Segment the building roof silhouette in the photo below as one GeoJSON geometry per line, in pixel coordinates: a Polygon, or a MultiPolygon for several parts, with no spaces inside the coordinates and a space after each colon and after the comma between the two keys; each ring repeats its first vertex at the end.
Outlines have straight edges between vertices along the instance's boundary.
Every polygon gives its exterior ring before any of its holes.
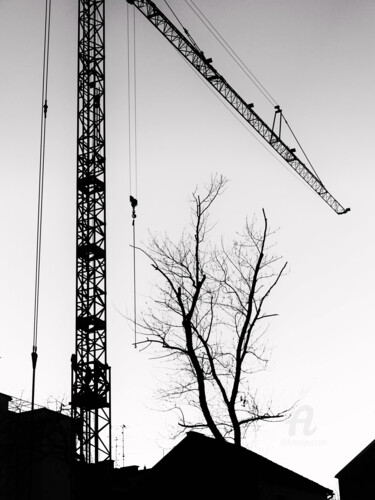
{"type": "Polygon", "coordinates": [[[164,498],[173,498],[177,492],[183,491],[185,495],[191,495],[196,498],[203,498],[214,495],[227,496],[233,498],[240,495],[253,500],[271,499],[278,500],[325,500],[333,497],[333,492],[317,483],[306,478],[248,449],[226,442],[211,438],[195,432],[189,432],[186,437],[151,469],[144,476],[143,481],[138,484],[138,493],[143,495],[147,494],[160,495],[164,498]]]}
{"type": "Polygon", "coordinates": [[[342,500],[357,500],[360,498],[374,498],[374,486],[373,473],[375,461],[375,440],[374,440],[360,452],[345,466],[334,476],[339,480],[340,498],[342,500]]]}

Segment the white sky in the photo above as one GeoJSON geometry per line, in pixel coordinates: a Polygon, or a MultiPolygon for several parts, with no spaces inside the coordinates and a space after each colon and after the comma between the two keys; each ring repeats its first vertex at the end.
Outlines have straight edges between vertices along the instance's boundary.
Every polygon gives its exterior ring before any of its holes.
{"type": "MultiPolygon", "coordinates": [[[[273,295],[269,310],[280,314],[270,323],[269,338],[273,351],[271,367],[260,382],[281,406],[299,398],[311,417],[312,436],[305,433],[301,423],[294,434],[290,423],[268,424],[249,438],[249,447],[271,459],[329,487],[335,488],[334,475],[375,437],[373,384],[374,318],[373,313],[374,253],[375,241],[372,217],[372,192],[375,182],[373,164],[374,59],[375,5],[371,0],[195,0],[200,8],[281,105],[288,120],[326,186],[343,205],[353,208],[349,215],[337,216],[320,198],[264,148],[244,126],[235,119],[148,21],[137,14],[138,238],[146,241],[148,229],[176,235],[189,219],[187,200],[195,185],[205,183],[215,171],[231,178],[230,186],[212,215],[228,238],[245,220],[265,208],[272,227],[279,228],[277,252],[289,262],[289,272],[273,295]]],[[[36,224],[44,4],[42,0],[0,1],[0,48],[1,53],[0,134],[2,141],[0,199],[2,243],[0,247],[2,320],[0,356],[1,392],[26,399],[30,397],[36,224]]],[[[131,211],[129,201],[127,93],[126,0],[107,0],[107,14],[107,174],[109,362],[111,366],[114,435],[125,424],[126,463],[150,466],[174,445],[168,438],[167,415],[152,410],[158,406],[154,393],[160,372],[146,353],[132,348],[133,334],[124,316],[132,312],[131,211]]],[[[75,194],[77,1],[53,0],[52,15],[49,93],[37,383],[37,401],[43,404],[50,395],[70,398],[70,356],[74,350],[75,283],[75,194]]],[[[268,123],[272,123],[273,109],[213,41],[183,0],[169,1],[212,63],[268,123]]],[[[148,263],[138,258],[139,305],[151,293],[154,276],[148,263]]],[[[156,3],[171,17],[162,0],[156,3]]],[[[291,148],[296,145],[284,136],[291,148]]]]}

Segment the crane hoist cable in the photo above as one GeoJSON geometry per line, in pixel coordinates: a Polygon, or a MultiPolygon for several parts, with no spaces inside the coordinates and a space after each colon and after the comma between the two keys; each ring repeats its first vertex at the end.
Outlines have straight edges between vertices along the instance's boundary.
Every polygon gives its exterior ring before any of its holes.
{"type": "Polygon", "coordinates": [[[173,15],[184,31],[185,31],[185,27],[184,26],[174,11],[170,5],[167,0],[164,0],[164,2],[167,6],[173,15]]]}
{"type": "MultiPolygon", "coordinates": [[[[276,105],[278,103],[267,90],[264,86],[235,51],[214,26],[200,8],[195,4],[194,0],[190,0],[191,4],[186,0],[185,2],[198,18],[234,61],[264,96],[272,105],[276,105]]],[[[189,32],[178,17],[175,12],[169,4],[167,0],[164,1],[182,28],[183,30],[197,50],[201,51],[199,47],[192,37],[189,32]]]]}
{"type": "Polygon", "coordinates": [[[198,45],[196,43],[192,37],[189,32],[178,17],[175,12],[170,5],[167,0],[164,0],[164,2],[172,13],[188,38],[189,40],[192,44],[198,51],[200,50],[198,45]]]}
{"type": "Polygon", "coordinates": [[[133,16],[133,25],[131,29],[129,4],[127,4],[127,28],[128,82],[128,139],[129,155],[128,159],[129,167],[129,196],[132,209],[132,237],[133,259],[133,313],[134,335],[134,347],[137,348],[137,300],[136,277],[136,228],[135,221],[137,216],[135,210],[138,203],[138,184],[137,131],[137,99],[136,88],[137,84],[136,77],[136,33],[135,10],[132,8],[133,16]],[[130,31],[133,35],[132,43],[130,43],[130,31]],[[134,171],[134,187],[133,184],[133,169],[134,171]],[[130,47],[132,45],[132,52],[130,47]],[[133,196],[133,189],[135,196],[133,196]]]}
{"type": "Polygon", "coordinates": [[[308,157],[300,143],[290,126],[284,115],[282,113],[282,118],[285,123],[290,131],[292,135],[305,157],[315,175],[318,180],[323,184],[317,173],[308,157]]]}
{"type": "Polygon", "coordinates": [[[133,238],[133,242],[132,246],[133,250],[133,312],[134,334],[134,347],[137,348],[137,304],[136,281],[136,231],[135,220],[137,216],[136,213],[136,207],[138,204],[138,200],[130,195],[130,201],[132,209],[132,218],[133,238]]]}
{"type": "Polygon", "coordinates": [[[152,0],[127,0],[128,3],[134,5],[145,17],[168,41],[201,77],[216,90],[217,94],[231,106],[264,140],[284,161],[295,172],[306,182],[335,213],[339,215],[348,213],[350,209],[341,205],[316,176],[299,158],[295,153],[295,149],[288,146],[269,126],[254,109],[254,105],[243,98],[213,66],[211,58],[207,58],[201,50],[195,45],[182,33],[178,29],[155,4],[152,0]]]}
{"type": "Polygon", "coordinates": [[[135,11],[134,9],[129,9],[129,4],[127,4],[127,37],[128,81],[128,126],[129,160],[129,185],[130,195],[133,191],[137,198],[138,181],[137,162],[138,162],[137,155],[137,101],[136,88],[137,84],[136,79],[136,34],[135,11]],[[130,17],[131,17],[130,13],[132,13],[132,23],[130,17]],[[134,174],[134,183],[133,180],[133,172],[134,174]],[[131,41],[131,34],[133,35],[131,41]]]}
{"type": "Polygon", "coordinates": [[[307,155],[285,117],[279,105],[276,104],[277,102],[264,86],[235,51],[215,27],[194,1],[195,0],[190,0],[191,4],[188,0],[184,1],[195,14],[234,61],[270,103],[274,105],[275,111],[274,125],[277,113],[280,114],[279,136],[281,137],[281,123],[284,121],[293,137],[318,180],[322,182],[307,155]]]}
{"type": "MultiPolygon", "coordinates": [[[[234,110],[226,101],[222,100],[215,90],[207,82],[202,75],[198,75],[202,82],[213,95],[231,114],[246,131],[250,133],[253,137],[266,152],[275,158],[275,159],[285,170],[289,175],[293,175],[294,171],[289,169],[281,159],[279,155],[271,148],[267,147],[267,143],[261,140],[261,139],[244,120],[241,120],[238,114],[234,110]]],[[[301,177],[296,174],[294,176],[299,183],[300,181],[302,185],[306,185],[301,178],[301,177]]]]}
{"type": "Polygon", "coordinates": [[[35,280],[34,304],[33,339],[32,354],[31,352],[32,364],[32,409],[34,409],[35,399],[35,382],[36,368],[38,356],[37,351],[38,329],[40,282],[41,252],[42,222],[43,218],[43,201],[44,181],[45,159],[46,125],[48,106],[47,100],[49,59],[50,35],[51,7],[51,0],[46,0],[45,7],[44,37],[43,58],[42,104],[41,113],[41,127],[40,142],[39,165],[38,198],[37,226],[36,249],[35,280]]]}
{"type": "MultiPolygon", "coordinates": [[[[215,27],[194,1],[195,0],[185,0],[185,2],[198,18],[234,61],[250,80],[258,89],[270,104],[274,105],[275,111],[272,130],[274,130],[277,115],[279,115],[279,135],[281,138],[281,124],[284,121],[304,156],[312,171],[323,186],[323,184],[307,155],[285,117],[280,106],[275,103],[278,103],[235,51],[215,27]]],[[[164,1],[197,50],[203,53],[198,46],[166,0],[164,1]]],[[[252,134],[264,147],[264,144],[252,133],[252,134]]],[[[275,156],[272,151],[267,150],[274,156],[275,156]]],[[[213,93],[218,97],[218,96],[214,91],[213,93]]],[[[228,108],[231,112],[233,111],[228,108]]],[[[284,166],[282,162],[280,163],[284,166]]]]}
{"type": "Polygon", "coordinates": [[[243,60],[235,51],[231,46],[214,26],[200,8],[195,4],[194,0],[190,0],[191,4],[186,0],[184,1],[206,27],[214,37],[234,61],[251,81],[258,89],[263,95],[272,105],[276,105],[277,102],[260,81],[249,68],[243,60]]]}
{"type": "MultiPolygon", "coordinates": [[[[234,61],[250,80],[258,89],[270,104],[274,105],[275,110],[275,114],[273,126],[274,127],[277,114],[280,114],[279,129],[279,135],[281,138],[281,123],[284,121],[301,150],[305,158],[318,180],[321,181],[317,173],[308,157],[286,119],[280,107],[275,99],[235,51],[196,4],[194,0],[190,0],[191,5],[188,0],[185,0],[185,2],[198,18],[234,61]]],[[[191,36],[167,1],[165,0],[164,1],[188,37],[197,50],[201,52],[200,48],[191,36]]],[[[259,143],[279,161],[284,166],[282,162],[274,155],[272,151],[268,150],[265,146],[250,129],[248,129],[259,143]]],[[[207,86],[217,98],[218,96],[208,84],[207,86]]],[[[226,106],[231,112],[233,116],[237,117],[233,112],[233,110],[226,106]]],[[[202,80],[206,83],[203,77],[202,80]]]]}

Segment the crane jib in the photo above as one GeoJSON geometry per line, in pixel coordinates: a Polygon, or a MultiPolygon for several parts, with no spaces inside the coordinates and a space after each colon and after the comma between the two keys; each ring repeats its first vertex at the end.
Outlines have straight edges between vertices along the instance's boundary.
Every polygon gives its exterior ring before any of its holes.
{"type": "Polygon", "coordinates": [[[253,109],[253,104],[248,104],[228,83],[225,79],[212,65],[212,59],[206,58],[204,54],[197,46],[192,44],[151,0],[125,0],[130,4],[134,5],[163,35],[179,52],[205,79],[243,118],[283,159],[337,214],[344,214],[351,210],[344,207],[331,195],[318,178],[296,155],[281,139],[260,117],[253,109]]]}

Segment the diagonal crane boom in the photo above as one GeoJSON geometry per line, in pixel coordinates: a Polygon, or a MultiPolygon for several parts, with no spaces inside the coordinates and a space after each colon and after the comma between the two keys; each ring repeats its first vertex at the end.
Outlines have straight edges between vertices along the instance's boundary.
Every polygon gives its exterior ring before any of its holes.
{"type": "Polygon", "coordinates": [[[183,34],[179,30],[151,0],[127,0],[128,3],[133,5],[138,9],[198,72],[243,118],[281,157],[337,214],[346,214],[350,209],[342,206],[325,187],[320,180],[296,155],[294,149],[288,147],[274,131],[253,109],[253,104],[249,104],[237,93],[220,73],[213,67],[211,59],[206,58],[197,45],[191,41],[183,34]]]}

